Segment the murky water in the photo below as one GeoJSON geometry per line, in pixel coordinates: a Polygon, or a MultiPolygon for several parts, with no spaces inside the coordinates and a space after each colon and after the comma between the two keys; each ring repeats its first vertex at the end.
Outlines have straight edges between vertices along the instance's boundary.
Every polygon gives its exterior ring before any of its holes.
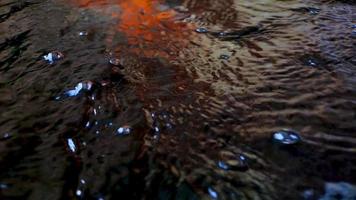
{"type": "Polygon", "coordinates": [[[353,1],[285,0],[241,1],[231,0],[0,0],[0,199],[264,199],[345,199],[356,199],[356,48],[356,6],[353,1]]]}

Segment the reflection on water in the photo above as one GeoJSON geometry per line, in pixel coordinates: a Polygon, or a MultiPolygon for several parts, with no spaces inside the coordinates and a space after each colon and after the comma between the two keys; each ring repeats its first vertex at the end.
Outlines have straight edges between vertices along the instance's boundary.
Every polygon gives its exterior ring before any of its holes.
{"type": "Polygon", "coordinates": [[[356,113],[355,44],[356,6],[350,2],[336,1],[292,0],[288,1],[266,0],[262,1],[210,0],[67,0],[31,1],[6,0],[0,4],[0,151],[0,199],[267,199],[355,199],[355,193],[356,113]]]}
{"type": "Polygon", "coordinates": [[[83,8],[88,8],[92,11],[100,12],[99,14],[107,17],[111,17],[112,21],[112,26],[107,28],[109,36],[106,39],[108,45],[117,53],[125,53],[125,51],[134,52],[138,54],[143,54],[147,56],[168,56],[178,49],[169,49],[170,45],[162,46],[163,43],[172,43],[180,40],[180,45],[184,44],[183,38],[189,36],[189,33],[184,32],[186,24],[182,23],[174,19],[185,16],[176,12],[172,4],[167,4],[162,1],[139,0],[125,1],[110,1],[106,0],[100,1],[76,0],[71,0],[70,3],[83,8]],[[125,40],[122,44],[115,44],[115,39],[117,32],[124,34],[125,40]]]}

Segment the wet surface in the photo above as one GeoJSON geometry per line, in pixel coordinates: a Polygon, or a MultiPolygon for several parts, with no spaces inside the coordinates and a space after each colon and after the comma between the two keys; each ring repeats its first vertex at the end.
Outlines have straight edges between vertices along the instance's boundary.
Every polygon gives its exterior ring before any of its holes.
{"type": "Polygon", "coordinates": [[[45,1],[27,0],[1,0],[0,5],[0,147],[0,199],[265,199],[356,199],[356,86],[355,69],[356,7],[352,1],[291,0],[287,1],[183,0],[49,0],[45,1]]]}

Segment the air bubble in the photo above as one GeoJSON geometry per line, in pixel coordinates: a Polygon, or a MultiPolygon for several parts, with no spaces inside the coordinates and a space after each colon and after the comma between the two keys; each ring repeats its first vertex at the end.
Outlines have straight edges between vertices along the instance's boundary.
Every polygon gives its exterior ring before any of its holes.
{"type": "Polygon", "coordinates": [[[196,31],[198,33],[208,33],[208,30],[205,28],[197,28],[196,31]]]}
{"type": "Polygon", "coordinates": [[[117,129],[117,134],[120,135],[127,135],[131,133],[131,128],[128,126],[124,126],[117,129]]]}
{"type": "Polygon", "coordinates": [[[295,131],[285,129],[277,132],[273,134],[273,140],[278,143],[281,144],[287,145],[296,144],[296,143],[300,142],[301,138],[298,133],[294,132],[295,131]]]}
{"type": "Polygon", "coordinates": [[[223,54],[221,55],[220,55],[219,59],[227,60],[231,57],[229,55],[223,54]]]}
{"type": "Polygon", "coordinates": [[[48,62],[49,64],[53,64],[57,61],[63,58],[64,57],[63,53],[62,53],[58,51],[54,51],[49,53],[48,54],[43,56],[44,60],[48,62]]]}

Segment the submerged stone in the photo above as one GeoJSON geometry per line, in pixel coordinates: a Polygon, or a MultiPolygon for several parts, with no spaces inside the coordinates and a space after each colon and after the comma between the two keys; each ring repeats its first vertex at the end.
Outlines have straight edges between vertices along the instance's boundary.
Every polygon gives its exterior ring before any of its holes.
{"type": "Polygon", "coordinates": [[[273,140],[278,143],[281,144],[288,145],[295,144],[301,141],[301,138],[298,133],[291,130],[289,130],[285,129],[274,133],[273,136],[273,140]]]}

